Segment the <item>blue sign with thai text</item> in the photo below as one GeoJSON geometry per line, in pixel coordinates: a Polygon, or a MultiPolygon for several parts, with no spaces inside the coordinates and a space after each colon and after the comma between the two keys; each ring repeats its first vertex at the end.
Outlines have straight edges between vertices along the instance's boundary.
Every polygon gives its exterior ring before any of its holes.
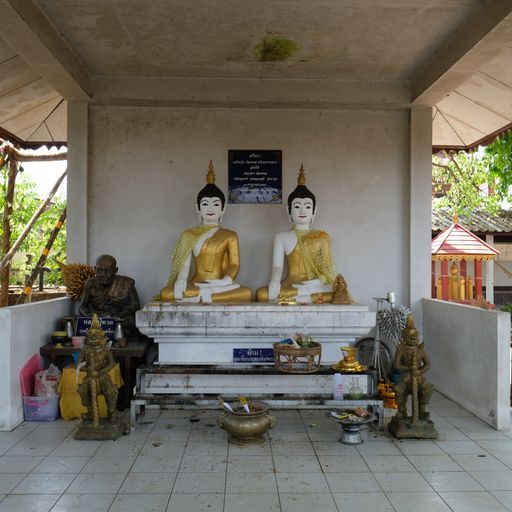
{"type": "Polygon", "coordinates": [[[274,363],[274,353],[272,348],[242,348],[238,349],[234,348],[233,351],[233,363],[274,363]]]}
{"type": "MultiPolygon", "coordinates": [[[[88,331],[91,326],[92,322],[92,317],[79,316],[77,317],[76,336],[86,336],[88,331]]],[[[105,317],[100,317],[100,324],[102,328],[105,332],[108,340],[110,341],[114,341],[114,335],[115,321],[113,318],[105,317]]]]}

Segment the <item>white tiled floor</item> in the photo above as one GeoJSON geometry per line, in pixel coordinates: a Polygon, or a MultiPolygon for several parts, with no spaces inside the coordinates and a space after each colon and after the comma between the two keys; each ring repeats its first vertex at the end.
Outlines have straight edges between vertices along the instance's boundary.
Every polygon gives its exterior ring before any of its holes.
{"type": "Polygon", "coordinates": [[[26,423],[9,433],[0,433],[0,512],[216,512],[297,512],[317,510],[324,512],[423,512],[493,512],[512,511],[512,433],[496,431],[437,393],[431,403],[432,416],[440,435],[439,441],[420,440],[396,441],[384,434],[369,433],[363,445],[349,446],[338,443],[339,427],[323,410],[273,411],[279,421],[264,445],[239,447],[228,443],[226,435],[215,423],[219,411],[150,411],[135,432],[115,442],[89,442],[73,440],[74,422],[26,423]],[[200,421],[190,422],[192,414],[200,421]]]}

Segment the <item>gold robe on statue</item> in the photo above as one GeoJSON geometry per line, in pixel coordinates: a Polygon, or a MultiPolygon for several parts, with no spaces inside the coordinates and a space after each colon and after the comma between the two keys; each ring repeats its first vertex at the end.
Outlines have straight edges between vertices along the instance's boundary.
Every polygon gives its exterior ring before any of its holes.
{"type": "MultiPolygon", "coordinates": [[[[204,242],[198,255],[193,255],[195,270],[193,277],[187,281],[187,285],[182,298],[198,297],[200,289],[193,283],[204,282],[211,279],[221,279],[228,276],[235,282],[240,267],[239,244],[236,232],[219,227],[213,235],[204,242]]],[[[252,301],[252,290],[244,285],[222,293],[212,293],[212,302],[235,302],[239,303],[252,301]]],[[[161,301],[175,301],[173,285],[174,281],[161,291],[161,301]]]]}
{"type": "MultiPolygon", "coordinates": [[[[284,280],[281,281],[281,285],[279,296],[288,299],[296,297],[299,290],[291,285],[295,284],[299,284],[312,279],[319,279],[325,284],[333,284],[336,272],[333,262],[330,238],[327,232],[312,230],[304,233],[297,233],[301,238],[291,252],[286,257],[288,272],[284,280]],[[305,243],[301,251],[300,244],[301,240],[305,243]],[[309,257],[309,264],[306,263],[304,257],[309,257]]],[[[257,288],[256,297],[258,302],[268,302],[268,286],[257,288]]],[[[326,302],[331,302],[332,298],[332,292],[323,292],[321,293],[312,293],[311,298],[314,303],[321,294],[326,302]]]]}

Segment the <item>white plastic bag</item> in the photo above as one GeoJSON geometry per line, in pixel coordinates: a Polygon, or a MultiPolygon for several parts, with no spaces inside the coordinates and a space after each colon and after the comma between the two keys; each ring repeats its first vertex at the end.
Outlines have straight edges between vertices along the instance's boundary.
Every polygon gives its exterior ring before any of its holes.
{"type": "Polygon", "coordinates": [[[61,377],[61,373],[59,369],[54,364],[50,364],[49,368],[45,370],[38,372],[35,376],[35,395],[39,397],[46,397],[53,396],[57,395],[57,388],[61,377]]]}

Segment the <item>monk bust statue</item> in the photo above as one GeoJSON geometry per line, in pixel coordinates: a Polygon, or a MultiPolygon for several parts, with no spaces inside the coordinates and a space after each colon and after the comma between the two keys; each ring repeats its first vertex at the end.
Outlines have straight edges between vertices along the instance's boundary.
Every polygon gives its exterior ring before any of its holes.
{"type": "Polygon", "coordinates": [[[273,248],[273,267],[269,287],[262,287],[257,290],[257,300],[262,302],[293,299],[300,303],[325,302],[331,302],[334,282],[337,274],[332,255],[330,236],[325,231],[309,229],[316,213],[316,199],[314,195],[305,185],[306,180],[303,166],[301,165],[298,178],[298,184],[294,191],[289,195],[287,203],[288,212],[293,226],[291,230],[279,233],[275,236],[273,248]],[[282,280],[285,258],[288,266],[288,275],[282,280]]]}
{"type": "Polygon", "coordinates": [[[197,210],[201,219],[201,225],[187,229],[181,235],[173,255],[171,271],[167,285],[161,290],[160,300],[164,301],[218,303],[237,303],[252,302],[252,289],[235,283],[240,267],[238,235],[233,231],[222,228],[219,224],[225,211],[226,204],[225,195],[215,184],[215,174],[210,160],[207,176],[207,185],[199,192],[196,202],[197,210]],[[194,269],[193,277],[189,278],[192,265],[194,269]]]}
{"type": "Polygon", "coordinates": [[[116,274],[118,270],[116,259],[112,255],[105,254],[97,257],[95,268],[95,277],[90,277],[85,284],[79,311],[82,316],[91,316],[95,313],[101,317],[111,317],[123,319],[123,330],[125,335],[129,337],[140,337],[141,335],[135,325],[135,313],[140,307],[139,299],[135,286],[135,281],[129,277],[116,274]]]}

